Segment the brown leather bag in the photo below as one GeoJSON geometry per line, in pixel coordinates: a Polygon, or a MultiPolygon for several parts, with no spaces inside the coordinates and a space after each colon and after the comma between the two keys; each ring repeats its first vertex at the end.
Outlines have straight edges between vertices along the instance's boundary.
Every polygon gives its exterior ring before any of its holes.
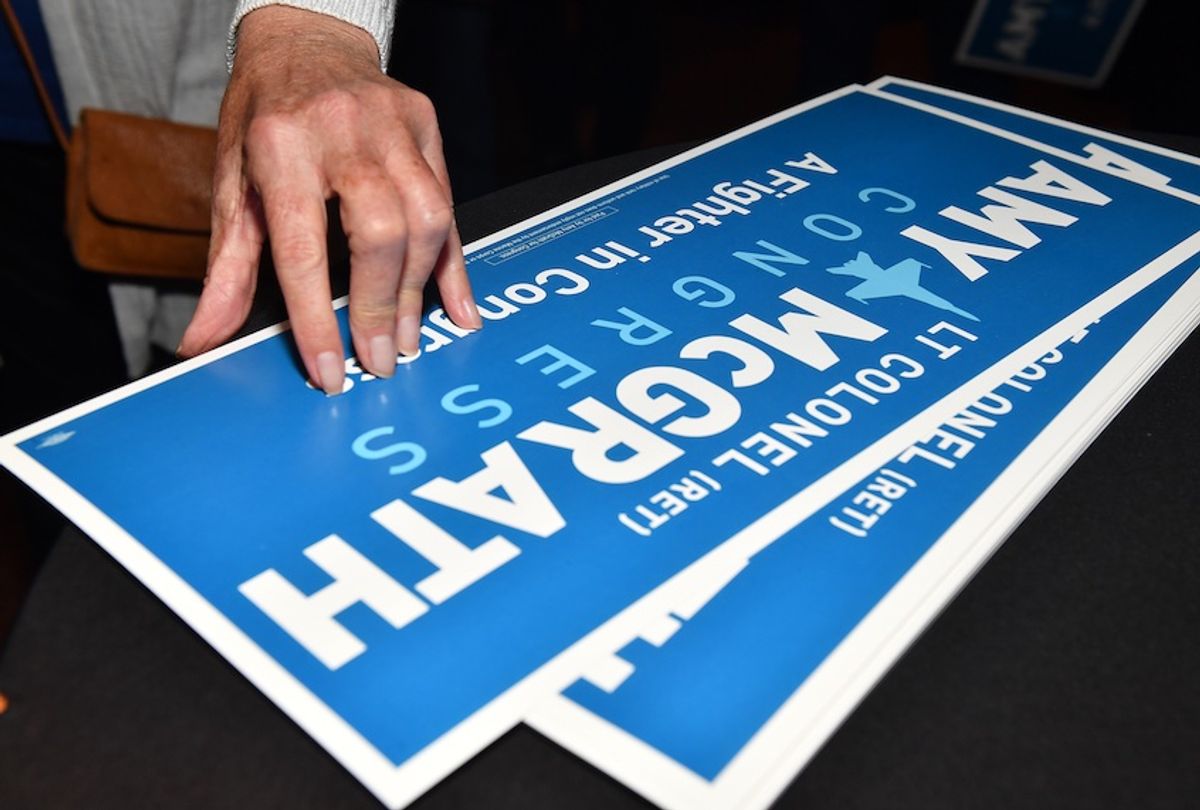
{"type": "Polygon", "coordinates": [[[52,130],[68,156],[66,200],[67,231],[77,262],[87,269],[114,274],[183,279],[202,279],[205,273],[210,229],[211,186],[216,148],[216,129],[174,123],[167,120],[86,108],[68,146],[63,128],[9,0],[0,0],[6,19],[27,66],[52,130]]]}
{"type": "Polygon", "coordinates": [[[211,186],[216,145],[216,130],[97,109],[85,109],[72,135],[68,156],[66,212],[68,234],[78,263],[86,268],[107,273],[173,278],[204,278],[210,232],[211,186]]]}

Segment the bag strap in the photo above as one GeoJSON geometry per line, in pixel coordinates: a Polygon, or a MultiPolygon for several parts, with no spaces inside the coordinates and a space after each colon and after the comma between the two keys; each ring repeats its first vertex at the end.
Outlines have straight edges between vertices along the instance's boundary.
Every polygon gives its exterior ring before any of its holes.
{"type": "Polygon", "coordinates": [[[16,45],[30,74],[41,106],[56,140],[65,153],[68,149],[68,140],[65,127],[49,94],[16,14],[9,0],[0,0],[0,4],[16,45]]]}

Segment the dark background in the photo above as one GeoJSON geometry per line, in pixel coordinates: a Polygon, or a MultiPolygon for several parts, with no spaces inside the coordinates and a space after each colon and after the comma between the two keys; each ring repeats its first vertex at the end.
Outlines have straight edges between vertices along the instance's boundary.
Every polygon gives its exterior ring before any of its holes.
{"type": "Polygon", "coordinates": [[[643,148],[710,138],[837,87],[890,74],[946,86],[1107,129],[1200,135],[1200,94],[1196,91],[1197,37],[1200,32],[1200,4],[1149,0],[1104,87],[1091,90],[959,66],[953,60],[974,0],[823,0],[806,2],[645,0],[492,2],[464,0],[406,0],[398,17],[390,74],[429,94],[437,105],[458,200],[465,201],[515,182],[586,161],[643,148]]]}

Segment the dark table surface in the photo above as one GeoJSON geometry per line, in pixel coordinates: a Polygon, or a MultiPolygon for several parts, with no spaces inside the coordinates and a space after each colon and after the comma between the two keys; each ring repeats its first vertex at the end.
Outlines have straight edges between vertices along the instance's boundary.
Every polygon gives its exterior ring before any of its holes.
{"type": "MultiPolygon", "coordinates": [[[[1186,342],[1005,543],[998,553],[902,658],[781,796],[779,808],[922,808],[1007,807],[1182,808],[1200,803],[1200,419],[1193,404],[1200,389],[1200,336],[1186,342]]],[[[353,778],[122,569],[76,531],[67,533],[51,554],[0,663],[0,685],[12,703],[0,720],[0,808],[272,807],[373,808],[380,806],[353,778]]],[[[419,808],[642,807],[645,801],[524,726],[515,728],[416,803],[419,808]]],[[[459,220],[466,240],[474,239],[667,156],[674,150],[654,150],[594,164],[530,182],[460,207],[459,220]]],[[[259,324],[275,318],[269,308],[259,311],[259,324]]]]}

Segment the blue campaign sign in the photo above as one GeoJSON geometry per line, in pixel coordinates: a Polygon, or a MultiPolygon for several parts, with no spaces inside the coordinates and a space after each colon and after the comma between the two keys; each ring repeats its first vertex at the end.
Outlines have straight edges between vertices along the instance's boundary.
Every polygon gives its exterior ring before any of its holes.
{"type": "MultiPolygon", "coordinates": [[[[928,572],[913,567],[936,545],[946,545],[945,534],[1026,447],[1037,448],[1041,465],[1077,431],[1088,403],[1076,403],[1067,430],[1045,428],[1104,367],[1179,289],[1185,277],[1165,278],[1104,318],[1098,327],[1081,332],[948,421],[940,429],[861,481],[757,557],[694,616],[676,617],[664,633],[642,633],[613,649],[612,660],[588,673],[530,716],[535,728],[665,807],[765,806],[788,782],[807,757],[783,757],[767,723],[803,729],[802,737],[821,743],[823,730],[811,731],[813,716],[790,711],[799,689],[813,689],[812,676],[903,578],[928,572]],[[766,781],[774,788],[752,792],[766,781]]],[[[1133,181],[1152,187],[1200,189],[1200,159],[935,87],[887,77],[870,88],[933,104],[1092,159],[1101,156],[1133,181]]],[[[978,518],[959,531],[990,551],[978,518]]],[[[1142,339],[1154,351],[1171,342],[1168,327],[1142,339]]],[[[1113,377],[1139,377],[1136,362],[1116,362],[1113,377]]],[[[854,691],[843,681],[819,691],[819,703],[829,704],[838,688],[854,691]]],[[[855,660],[873,657],[880,642],[860,644],[855,660]]],[[[993,513],[1016,495],[1003,492],[990,495],[993,513]]],[[[856,686],[864,691],[873,681],[866,678],[856,686]]],[[[1008,532],[1002,524],[994,542],[1008,532]]]]}
{"type": "Polygon", "coordinates": [[[934,107],[1023,136],[1044,145],[1071,153],[1097,165],[1105,165],[1121,173],[1131,181],[1153,188],[1171,188],[1188,194],[1200,203],[1200,158],[1117,135],[1059,120],[1048,116],[965,94],[904,79],[886,77],[870,84],[871,89],[934,107]]]}
{"type": "Polygon", "coordinates": [[[752,554],[1028,360],[1191,259],[1200,249],[1197,208],[1190,200],[1130,182],[1120,171],[1015,141],[870,93],[846,89],[762,122],[474,246],[468,263],[487,328],[462,334],[437,309],[425,318],[423,354],[388,380],[371,379],[349,360],[347,391],[329,399],[302,383],[287,335],[275,329],[10,436],[3,461],[77,521],[387,803],[407,802],[522,718],[531,701],[571,684],[587,654],[627,629],[674,578],[718,554],[752,554]]]}
{"type": "MultiPolygon", "coordinates": [[[[1079,424],[1073,421],[1065,435],[1038,435],[1181,287],[1183,275],[1162,279],[1088,329],[1032,363],[835,499],[832,503],[751,560],[748,567],[689,620],[676,622],[669,635],[659,638],[638,637],[614,652],[625,665],[619,680],[604,682],[584,676],[553,701],[530,719],[537,729],[667,808],[764,806],[787,784],[802,761],[780,766],[778,749],[747,757],[747,746],[883,600],[1023,451],[1037,440],[1045,462],[1079,424]],[[751,800],[749,786],[773,778],[777,789],[751,800]]],[[[801,739],[810,732],[804,717],[781,718],[801,739]]],[[[869,658],[878,651],[868,643],[858,657],[869,658]]],[[[1000,507],[1011,492],[992,496],[1000,507]]],[[[1119,369],[1122,376],[1137,372],[1131,367],[1119,369]]]]}
{"type": "Polygon", "coordinates": [[[965,64],[1089,86],[1103,84],[1145,0],[1106,0],[1098,3],[1091,0],[978,0],[959,46],[957,59],[965,64]]]}

